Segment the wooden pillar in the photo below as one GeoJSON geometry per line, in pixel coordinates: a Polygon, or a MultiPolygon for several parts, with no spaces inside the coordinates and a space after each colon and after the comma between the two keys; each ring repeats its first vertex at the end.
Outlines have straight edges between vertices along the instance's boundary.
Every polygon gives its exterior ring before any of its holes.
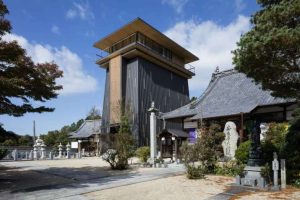
{"type": "Polygon", "coordinates": [[[241,125],[240,130],[240,143],[242,143],[244,139],[244,116],[242,111],[240,114],[240,127],[241,125]]]}
{"type": "Polygon", "coordinates": [[[287,119],[287,112],[286,105],[284,105],[283,108],[283,121],[286,121],[287,119]]]}

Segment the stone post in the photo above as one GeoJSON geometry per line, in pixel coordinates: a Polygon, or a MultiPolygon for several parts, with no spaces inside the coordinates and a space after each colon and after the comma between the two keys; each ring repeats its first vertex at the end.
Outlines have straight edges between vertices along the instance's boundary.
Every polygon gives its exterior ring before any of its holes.
{"type": "Polygon", "coordinates": [[[62,145],[61,143],[58,145],[59,149],[59,153],[58,158],[62,158],[62,145]]]}
{"type": "Polygon", "coordinates": [[[70,146],[72,146],[68,143],[66,146],[67,155],[66,158],[69,159],[70,159],[70,146]]]}
{"type": "Polygon", "coordinates": [[[152,108],[149,108],[148,112],[150,112],[150,158],[153,165],[154,167],[154,163],[157,155],[157,149],[156,144],[157,146],[156,137],[156,112],[158,111],[155,107],[154,102],[152,102],[151,107],[152,108]]]}
{"type": "Polygon", "coordinates": [[[45,149],[46,145],[42,143],[41,146],[41,157],[39,158],[44,159],[46,158],[45,152],[45,149]]]}
{"type": "Polygon", "coordinates": [[[272,188],[272,190],[279,190],[278,179],[279,161],[278,163],[277,156],[276,152],[273,153],[274,160],[272,162],[273,178],[273,184],[274,184],[272,188]]]}
{"type": "Polygon", "coordinates": [[[174,158],[172,158],[174,162],[177,162],[177,141],[175,137],[173,136],[172,135],[172,140],[174,144],[173,156],[172,157],[174,158]]]}
{"type": "Polygon", "coordinates": [[[49,159],[52,160],[53,160],[53,154],[51,150],[49,153],[49,159]]]}
{"type": "Polygon", "coordinates": [[[77,158],[80,159],[82,154],[81,153],[81,146],[82,140],[78,140],[78,154],[77,158]]]}
{"type": "Polygon", "coordinates": [[[16,148],[13,152],[13,156],[15,162],[16,161],[18,160],[18,152],[16,148]]]}
{"type": "Polygon", "coordinates": [[[28,152],[26,150],[25,155],[25,159],[28,160],[28,152]]]}
{"type": "Polygon", "coordinates": [[[33,151],[32,149],[29,153],[29,160],[33,160],[33,151]]]}
{"type": "Polygon", "coordinates": [[[280,164],[281,170],[281,188],[285,189],[286,187],[286,168],[285,159],[281,159],[280,162],[281,160],[280,164]]]}
{"type": "Polygon", "coordinates": [[[36,160],[38,159],[37,148],[36,144],[32,147],[34,147],[33,152],[33,159],[36,160]]]}

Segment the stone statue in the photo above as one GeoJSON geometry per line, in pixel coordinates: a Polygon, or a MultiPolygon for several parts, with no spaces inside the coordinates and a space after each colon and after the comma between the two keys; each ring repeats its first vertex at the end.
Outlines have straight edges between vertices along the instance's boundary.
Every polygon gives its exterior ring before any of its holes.
{"type": "Polygon", "coordinates": [[[267,123],[261,123],[260,126],[260,141],[264,140],[266,136],[267,130],[268,132],[269,127],[267,123]]]}
{"type": "Polygon", "coordinates": [[[234,122],[228,121],[225,125],[224,131],[223,131],[225,135],[225,139],[222,143],[222,144],[224,155],[225,158],[230,160],[234,159],[236,148],[237,150],[237,145],[238,137],[239,137],[238,133],[236,129],[236,126],[234,122]]]}

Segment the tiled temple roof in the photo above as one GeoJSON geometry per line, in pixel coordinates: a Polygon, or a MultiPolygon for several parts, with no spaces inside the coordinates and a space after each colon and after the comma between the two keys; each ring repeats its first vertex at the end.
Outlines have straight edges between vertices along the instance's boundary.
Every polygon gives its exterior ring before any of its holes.
{"type": "Polygon", "coordinates": [[[191,117],[191,119],[210,118],[235,115],[242,113],[249,113],[259,106],[263,106],[277,104],[283,104],[296,101],[292,99],[287,99],[272,97],[270,91],[262,90],[260,84],[255,84],[252,78],[245,77],[247,76],[232,69],[220,72],[214,73],[210,82],[207,88],[201,96],[197,100],[177,109],[162,115],[162,118],[166,119],[184,117],[191,117]]]}
{"type": "Polygon", "coordinates": [[[97,120],[85,120],[83,124],[79,127],[80,128],[71,134],[70,138],[87,138],[95,134],[100,134],[101,130],[100,128],[101,126],[101,119],[97,120]]]}

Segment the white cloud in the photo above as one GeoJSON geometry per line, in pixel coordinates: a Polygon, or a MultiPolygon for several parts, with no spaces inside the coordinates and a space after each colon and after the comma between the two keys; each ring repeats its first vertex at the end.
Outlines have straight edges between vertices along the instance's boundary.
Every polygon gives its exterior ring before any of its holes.
{"type": "Polygon", "coordinates": [[[55,25],[54,24],[51,28],[51,32],[53,32],[55,34],[59,35],[60,34],[60,30],[59,27],[58,27],[55,25]]]}
{"type": "Polygon", "coordinates": [[[16,40],[25,50],[26,48],[27,53],[32,59],[35,63],[39,63],[50,62],[54,61],[60,68],[63,72],[64,77],[59,79],[58,82],[59,84],[63,85],[63,89],[59,92],[62,94],[74,94],[81,93],[92,92],[97,90],[97,82],[95,78],[84,72],[81,58],[75,53],[70,50],[64,46],[59,47],[61,48],[56,48],[49,45],[45,45],[33,43],[30,43],[25,37],[14,34],[4,35],[3,38],[4,40],[9,41],[16,40]]]}
{"type": "Polygon", "coordinates": [[[181,13],[184,6],[188,1],[189,0],[162,0],[162,4],[167,4],[172,7],[173,7],[173,8],[178,14],[181,13]]]}
{"type": "Polygon", "coordinates": [[[94,14],[90,8],[90,7],[87,1],[86,3],[78,4],[80,3],[73,3],[73,4],[72,8],[69,9],[66,14],[66,18],[70,19],[74,19],[74,18],[78,17],[83,20],[94,19],[94,14]]]}
{"type": "Polygon", "coordinates": [[[191,64],[196,67],[196,74],[189,82],[191,95],[195,96],[199,96],[209,83],[211,75],[217,66],[222,70],[233,68],[232,61],[232,55],[231,51],[236,48],[236,43],[239,39],[241,35],[250,29],[250,22],[248,17],[242,16],[238,16],[236,20],[225,26],[219,25],[211,21],[205,21],[200,23],[193,20],[187,21],[179,22],[165,32],[166,35],[199,57],[200,60],[191,64]]]}

